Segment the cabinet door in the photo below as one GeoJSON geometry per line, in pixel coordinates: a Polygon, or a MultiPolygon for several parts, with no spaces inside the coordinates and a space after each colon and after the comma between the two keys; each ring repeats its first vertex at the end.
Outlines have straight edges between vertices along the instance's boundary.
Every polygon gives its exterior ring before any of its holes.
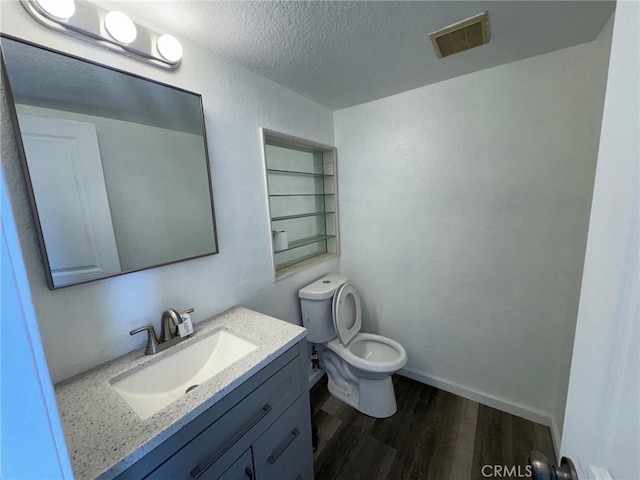
{"type": "Polygon", "coordinates": [[[253,447],[256,476],[257,480],[313,480],[313,463],[308,398],[304,394],[255,442],[253,447]]]}
{"type": "Polygon", "coordinates": [[[250,450],[249,448],[233,465],[218,478],[218,480],[255,480],[251,448],[250,450]]]}

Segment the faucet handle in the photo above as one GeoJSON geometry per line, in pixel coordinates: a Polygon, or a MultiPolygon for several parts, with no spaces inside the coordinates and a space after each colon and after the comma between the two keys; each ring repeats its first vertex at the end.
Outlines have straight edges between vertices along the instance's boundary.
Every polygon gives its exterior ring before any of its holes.
{"type": "Polygon", "coordinates": [[[145,355],[151,355],[156,353],[160,342],[159,342],[154,329],[152,325],[148,325],[133,330],[129,332],[130,335],[134,335],[141,332],[146,331],[148,332],[147,344],[145,350],[145,355]]]}
{"type": "Polygon", "coordinates": [[[193,307],[190,308],[182,312],[180,312],[180,315],[193,313],[195,311],[193,307]]]}

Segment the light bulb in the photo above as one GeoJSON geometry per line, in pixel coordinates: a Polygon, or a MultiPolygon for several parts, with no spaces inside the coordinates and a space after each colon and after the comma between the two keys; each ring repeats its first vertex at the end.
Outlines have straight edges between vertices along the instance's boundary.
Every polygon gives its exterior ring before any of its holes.
{"type": "Polygon", "coordinates": [[[75,12],[75,4],[74,0],[35,0],[35,3],[45,12],[49,15],[56,18],[65,20],[71,17],[75,12]]]}
{"type": "Polygon", "coordinates": [[[110,36],[114,38],[117,41],[123,44],[128,44],[134,41],[137,35],[137,30],[135,24],[128,16],[121,12],[117,11],[110,11],[105,18],[105,27],[110,36]]]}
{"type": "Polygon", "coordinates": [[[157,49],[160,55],[166,60],[171,63],[177,63],[181,59],[183,54],[183,50],[181,45],[179,41],[173,36],[168,34],[164,34],[158,39],[157,44],[157,49]]]}

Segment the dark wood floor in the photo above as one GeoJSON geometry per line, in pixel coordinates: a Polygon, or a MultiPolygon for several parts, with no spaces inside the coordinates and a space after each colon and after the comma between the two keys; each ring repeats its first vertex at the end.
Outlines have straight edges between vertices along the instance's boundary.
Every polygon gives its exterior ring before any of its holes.
{"type": "MultiPolygon", "coordinates": [[[[552,460],[556,460],[549,428],[400,376],[396,374],[393,378],[399,412],[387,419],[375,419],[362,414],[331,396],[326,387],[326,377],[319,381],[311,391],[313,418],[319,432],[319,443],[314,458],[316,480],[377,480],[390,479],[479,480],[490,478],[525,478],[528,455],[531,450],[539,450],[552,460]],[[514,477],[483,475],[483,465],[521,466],[514,477]]],[[[491,468],[484,468],[484,474],[491,473],[491,468]]]]}

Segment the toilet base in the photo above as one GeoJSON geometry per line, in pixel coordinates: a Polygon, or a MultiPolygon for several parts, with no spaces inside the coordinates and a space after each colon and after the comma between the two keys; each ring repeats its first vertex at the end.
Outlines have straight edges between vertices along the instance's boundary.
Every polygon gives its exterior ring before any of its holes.
{"type": "Polygon", "coordinates": [[[358,384],[355,389],[351,388],[350,389],[342,388],[332,380],[330,372],[328,372],[328,390],[333,396],[361,412],[369,416],[376,418],[388,418],[396,413],[397,407],[393,385],[391,376],[375,380],[363,378],[358,378],[358,384]]]}

